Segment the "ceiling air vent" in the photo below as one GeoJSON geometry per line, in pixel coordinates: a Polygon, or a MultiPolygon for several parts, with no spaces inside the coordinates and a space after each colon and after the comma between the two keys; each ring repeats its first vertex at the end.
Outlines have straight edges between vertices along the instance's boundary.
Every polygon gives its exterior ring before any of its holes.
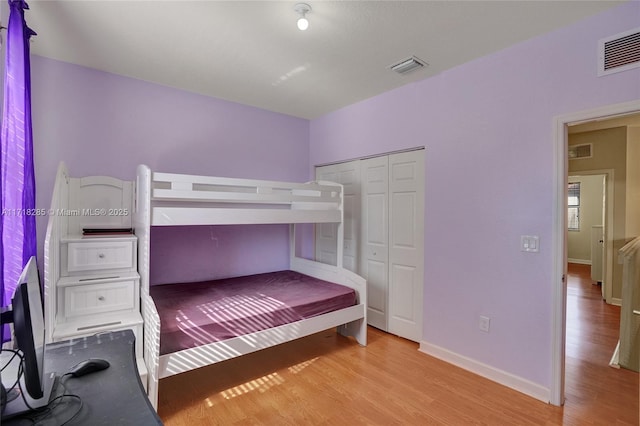
{"type": "Polygon", "coordinates": [[[599,56],[598,75],[601,76],[634,68],[640,67],[640,27],[636,29],[622,33],[603,39],[599,40],[599,56]]]}
{"type": "Polygon", "coordinates": [[[423,68],[428,65],[423,61],[414,56],[403,60],[397,63],[390,66],[389,68],[394,71],[398,73],[403,75],[413,71],[417,69],[423,68]]]}
{"type": "Polygon", "coordinates": [[[583,144],[581,145],[572,145],[568,147],[568,156],[569,160],[577,159],[590,158],[592,157],[592,144],[583,144]]]}

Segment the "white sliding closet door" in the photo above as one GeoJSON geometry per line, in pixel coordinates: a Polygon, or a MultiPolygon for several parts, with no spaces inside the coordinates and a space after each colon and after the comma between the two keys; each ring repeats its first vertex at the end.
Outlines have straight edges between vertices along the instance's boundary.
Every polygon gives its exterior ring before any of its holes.
{"type": "MultiPolygon", "coordinates": [[[[422,326],[424,263],[424,150],[416,150],[326,166],[316,168],[316,179],[335,181],[344,185],[345,195],[345,224],[344,267],[359,274],[367,280],[368,290],[368,324],[380,329],[414,341],[422,340],[422,326]]],[[[336,225],[318,225],[316,229],[316,260],[336,265],[336,225]]]]}
{"type": "MultiPolygon", "coordinates": [[[[359,242],[360,190],[360,176],[359,161],[345,162],[316,168],[316,180],[325,180],[339,183],[343,185],[344,197],[344,232],[343,267],[357,274],[359,251],[359,242]]],[[[316,228],[316,238],[315,242],[316,260],[326,264],[337,265],[337,240],[337,224],[318,224],[316,228]]]]}
{"type": "Polygon", "coordinates": [[[388,191],[388,156],[384,156],[361,160],[362,192],[361,238],[362,252],[359,274],[367,280],[367,295],[368,303],[367,318],[370,325],[388,332],[388,191]]]}
{"type": "Polygon", "coordinates": [[[389,295],[389,332],[414,341],[420,341],[422,337],[422,323],[424,271],[424,151],[394,154],[389,156],[389,295]]]}

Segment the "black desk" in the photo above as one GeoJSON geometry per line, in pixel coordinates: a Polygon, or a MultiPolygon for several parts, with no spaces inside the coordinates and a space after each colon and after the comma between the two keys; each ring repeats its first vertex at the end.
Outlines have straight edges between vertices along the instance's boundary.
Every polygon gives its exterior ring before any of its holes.
{"type": "MultiPolygon", "coordinates": [[[[76,378],[65,376],[61,381],[68,394],[78,395],[82,400],[82,409],[76,418],[66,425],[88,425],[92,426],[103,425],[113,426],[130,425],[135,426],[162,425],[162,422],[151,405],[141,384],[135,361],[134,344],[135,338],[132,330],[125,330],[50,344],[46,345],[45,360],[45,370],[55,371],[60,377],[79,362],[89,358],[101,358],[109,361],[110,365],[107,369],[76,378]]],[[[37,424],[45,425],[59,425],[71,417],[81,405],[76,399],[64,398],[65,404],[54,405],[51,415],[37,424]]],[[[15,418],[1,422],[7,425],[33,424],[30,420],[15,418]]],[[[55,395],[61,393],[60,383],[55,391],[55,395]]]]}

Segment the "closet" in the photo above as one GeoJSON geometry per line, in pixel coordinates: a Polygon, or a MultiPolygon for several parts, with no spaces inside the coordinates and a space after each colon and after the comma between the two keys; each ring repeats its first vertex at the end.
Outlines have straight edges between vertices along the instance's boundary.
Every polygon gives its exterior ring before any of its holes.
{"type": "MultiPolygon", "coordinates": [[[[345,214],[344,227],[345,234],[343,259],[344,267],[362,276],[367,280],[368,294],[367,321],[372,326],[417,342],[422,339],[422,320],[424,273],[424,150],[422,149],[316,167],[316,179],[338,182],[344,185],[345,214]]],[[[326,263],[336,264],[335,238],[336,228],[332,225],[318,225],[316,229],[316,260],[326,263]]]]}

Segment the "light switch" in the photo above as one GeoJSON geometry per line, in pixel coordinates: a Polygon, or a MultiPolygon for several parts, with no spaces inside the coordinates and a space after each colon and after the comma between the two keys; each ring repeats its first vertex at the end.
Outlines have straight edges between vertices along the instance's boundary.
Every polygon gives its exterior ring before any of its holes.
{"type": "Polygon", "coordinates": [[[521,251],[528,252],[539,252],[539,236],[522,235],[521,238],[521,251]]]}

